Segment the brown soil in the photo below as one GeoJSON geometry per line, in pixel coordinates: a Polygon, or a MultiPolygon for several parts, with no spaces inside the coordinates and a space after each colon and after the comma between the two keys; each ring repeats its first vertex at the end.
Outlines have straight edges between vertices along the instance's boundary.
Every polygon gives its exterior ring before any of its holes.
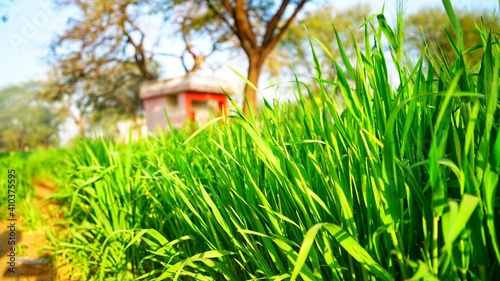
{"type": "MultiPolygon", "coordinates": [[[[16,206],[16,221],[3,220],[0,224],[0,280],[18,280],[23,281],[34,280],[43,281],[56,280],[57,273],[52,261],[52,253],[45,248],[51,246],[46,237],[45,232],[41,230],[32,231],[23,225],[27,224],[19,214],[19,206],[16,206]],[[11,258],[7,255],[11,254],[10,247],[14,246],[7,243],[11,232],[8,227],[11,223],[15,223],[16,232],[15,237],[16,244],[15,251],[15,265],[14,269],[15,273],[9,271],[10,266],[8,263],[11,258]]],[[[45,181],[35,181],[34,186],[36,194],[36,198],[32,202],[38,209],[41,219],[44,228],[53,229],[54,223],[62,217],[58,212],[59,208],[55,202],[52,201],[42,200],[54,193],[56,188],[52,183],[45,181]]]]}

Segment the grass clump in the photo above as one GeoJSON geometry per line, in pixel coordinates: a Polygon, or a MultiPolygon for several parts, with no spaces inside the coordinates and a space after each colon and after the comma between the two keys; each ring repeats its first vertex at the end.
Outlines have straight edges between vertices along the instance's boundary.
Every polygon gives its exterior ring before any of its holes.
{"type": "MultiPolygon", "coordinates": [[[[65,164],[66,156],[70,154],[70,150],[57,149],[39,150],[19,152],[15,151],[0,153],[0,169],[3,180],[4,194],[0,196],[0,206],[4,206],[7,210],[8,203],[7,196],[7,184],[8,170],[15,171],[15,177],[16,215],[20,214],[26,219],[39,217],[38,210],[30,203],[32,198],[36,198],[35,191],[33,185],[38,183],[42,179],[60,186],[65,182],[65,174],[68,168],[65,164]]],[[[5,219],[10,215],[7,211],[0,213],[0,219],[5,219]]],[[[35,225],[39,222],[32,221],[35,225]]]]}
{"type": "MultiPolygon", "coordinates": [[[[479,73],[472,73],[464,62],[462,44],[451,41],[457,53],[457,59],[451,68],[446,68],[425,53],[413,66],[403,62],[402,25],[392,30],[382,14],[368,17],[362,28],[374,30],[374,43],[367,37],[365,47],[357,47],[356,64],[343,55],[343,61],[333,61],[338,73],[336,81],[324,81],[315,55],[319,92],[316,98],[297,80],[298,103],[294,105],[267,104],[259,118],[246,118],[238,108],[228,124],[212,123],[193,133],[175,132],[128,145],[118,145],[104,141],[89,141],[80,145],[72,155],[71,180],[58,197],[67,202],[67,234],[53,237],[56,253],[73,267],[72,274],[84,279],[231,280],[394,280],[408,279],[445,280],[459,279],[492,280],[500,274],[498,238],[500,151],[498,81],[500,53],[496,34],[479,26],[478,34],[483,40],[483,60],[479,73]],[[394,88],[389,81],[388,60],[394,61],[400,83],[394,88]],[[340,92],[345,102],[345,110],[341,110],[331,92],[340,92]]],[[[444,1],[459,42],[461,34],[449,2],[444,1]]]]}

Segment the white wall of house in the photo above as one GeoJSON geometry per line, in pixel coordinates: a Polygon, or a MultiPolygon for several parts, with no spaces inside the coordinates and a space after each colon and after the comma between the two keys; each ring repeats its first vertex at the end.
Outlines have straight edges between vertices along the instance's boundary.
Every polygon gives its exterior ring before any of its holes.
{"type": "Polygon", "coordinates": [[[148,133],[148,129],[146,125],[146,122],[144,118],[139,118],[135,123],[131,120],[125,120],[117,122],[117,132],[116,141],[122,142],[126,142],[130,141],[130,135],[131,137],[131,141],[136,141],[143,137],[146,137],[148,133]]]}

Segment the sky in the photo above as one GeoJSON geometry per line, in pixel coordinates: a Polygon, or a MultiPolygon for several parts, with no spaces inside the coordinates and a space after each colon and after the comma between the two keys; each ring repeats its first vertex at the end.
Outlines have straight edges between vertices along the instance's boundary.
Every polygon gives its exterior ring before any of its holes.
{"type": "MultiPolygon", "coordinates": [[[[10,85],[24,82],[24,81],[44,79],[49,68],[45,60],[50,42],[54,39],[56,34],[61,33],[64,29],[67,18],[71,12],[63,12],[47,0],[0,0],[0,3],[8,3],[0,7],[0,16],[4,11],[9,16],[9,20],[5,23],[0,22],[0,88],[10,85]]],[[[352,1],[338,0],[333,2],[336,7],[343,9],[358,2],[369,2],[375,11],[379,13],[385,1],[386,9],[386,17],[390,20],[394,13],[395,0],[352,1]]],[[[491,10],[498,9],[498,0],[452,0],[453,5],[458,8],[472,9],[479,8],[491,10]]],[[[171,58],[163,58],[162,63],[169,66],[163,68],[163,78],[180,75],[184,72],[179,61],[171,58]]],[[[442,5],[440,0],[407,0],[405,4],[408,12],[427,6],[435,6],[442,5]]],[[[245,72],[240,61],[233,61],[231,66],[240,71],[245,72]]],[[[231,75],[227,68],[222,75],[231,75]]],[[[179,53],[183,50],[172,50],[170,52],[179,53]]],[[[183,44],[171,44],[167,42],[168,46],[177,45],[183,44]]],[[[328,0],[321,0],[328,3],[328,0]]]]}

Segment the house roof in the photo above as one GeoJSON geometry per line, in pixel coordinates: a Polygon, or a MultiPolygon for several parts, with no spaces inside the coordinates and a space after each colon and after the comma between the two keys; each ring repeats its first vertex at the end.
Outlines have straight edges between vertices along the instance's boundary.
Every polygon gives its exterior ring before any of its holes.
{"type": "Polygon", "coordinates": [[[190,91],[217,94],[224,94],[224,91],[230,94],[234,93],[233,86],[226,80],[215,77],[196,73],[189,73],[183,76],[166,79],[161,79],[145,82],[141,84],[140,95],[141,99],[146,99],[166,95],[173,95],[190,91]]]}

